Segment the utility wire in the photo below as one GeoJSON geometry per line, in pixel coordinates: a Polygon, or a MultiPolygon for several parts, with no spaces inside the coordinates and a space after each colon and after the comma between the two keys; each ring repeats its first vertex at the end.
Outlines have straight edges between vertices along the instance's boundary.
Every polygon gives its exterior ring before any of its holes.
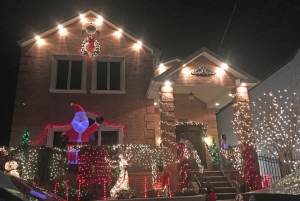
{"type": "Polygon", "coordinates": [[[220,45],[217,53],[219,53],[220,50],[226,35],[228,29],[233,16],[235,10],[237,5],[238,0],[236,0],[236,2],[232,12],[231,15],[230,19],[228,23],[224,34],[220,45]]]}

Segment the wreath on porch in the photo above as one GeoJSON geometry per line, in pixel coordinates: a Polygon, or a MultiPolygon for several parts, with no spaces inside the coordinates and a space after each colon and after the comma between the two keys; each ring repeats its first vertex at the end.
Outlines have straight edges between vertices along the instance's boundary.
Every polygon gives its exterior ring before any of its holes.
{"type": "Polygon", "coordinates": [[[87,37],[83,40],[81,49],[81,53],[84,55],[92,57],[96,56],[99,53],[100,49],[100,45],[99,43],[94,37],[90,36],[88,37],[87,37]]]}

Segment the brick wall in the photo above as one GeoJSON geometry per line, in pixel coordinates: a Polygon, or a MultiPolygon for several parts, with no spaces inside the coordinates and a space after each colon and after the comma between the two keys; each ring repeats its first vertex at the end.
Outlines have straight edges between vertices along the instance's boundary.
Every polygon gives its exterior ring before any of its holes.
{"type": "MultiPolygon", "coordinates": [[[[53,93],[49,93],[51,76],[52,60],[52,54],[73,55],[80,55],[81,44],[85,36],[81,29],[87,26],[78,21],[66,27],[67,35],[61,36],[59,32],[55,32],[43,38],[45,44],[41,45],[34,43],[28,45],[22,49],[19,75],[18,80],[10,145],[14,146],[21,142],[22,135],[26,128],[30,133],[30,139],[34,140],[40,138],[43,133],[46,124],[66,124],[70,122],[74,115],[73,108],[69,106],[71,102],[80,104],[87,111],[92,111],[98,113],[105,118],[108,123],[125,123],[125,132],[124,143],[143,143],[154,144],[154,115],[153,100],[148,100],[144,97],[149,83],[153,75],[153,57],[149,51],[145,49],[141,49],[137,51],[132,48],[134,42],[123,35],[120,39],[114,36],[115,29],[104,23],[98,27],[100,34],[96,35],[96,39],[100,42],[101,49],[98,56],[121,56],[125,57],[125,86],[126,94],[91,94],[92,59],[88,57],[87,64],[87,71],[86,84],[87,92],[83,94],[75,94],[53,93]]],[[[87,21],[92,22],[96,20],[93,16],[89,16],[87,21]]],[[[41,140],[41,144],[45,144],[46,139],[41,140]]]]}
{"type": "Polygon", "coordinates": [[[134,195],[138,197],[142,197],[144,196],[145,182],[145,176],[146,178],[146,189],[149,190],[151,189],[152,185],[152,176],[151,172],[141,172],[137,173],[129,173],[130,181],[130,185],[134,190],[134,195]]]}

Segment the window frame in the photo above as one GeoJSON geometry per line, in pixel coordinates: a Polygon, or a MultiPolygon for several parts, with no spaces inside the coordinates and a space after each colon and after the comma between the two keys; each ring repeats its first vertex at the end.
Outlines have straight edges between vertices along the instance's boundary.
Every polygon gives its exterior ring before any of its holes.
{"type": "Polygon", "coordinates": [[[87,65],[87,61],[86,57],[78,55],[52,55],[52,61],[51,80],[49,92],[52,93],[86,93],[86,75],[87,65]],[[57,73],[58,60],[65,60],[69,61],[68,74],[68,88],[70,88],[71,78],[71,61],[82,61],[82,66],[81,85],[81,89],[56,89],[57,73]]]}
{"type": "MultiPolygon", "coordinates": [[[[125,58],[123,57],[109,57],[97,56],[99,57],[94,57],[92,63],[92,82],[91,91],[89,92],[96,94],[124,94],[126,93],[125,86],[125,58]],[[107,63],[114,62],[120,62],[120,90],[97,90],[97,62],[109,62],[107,63]]],[[[107,68],[107,85],[109,89],[110,83],[110,64],[108,64],[107,68]]]]}

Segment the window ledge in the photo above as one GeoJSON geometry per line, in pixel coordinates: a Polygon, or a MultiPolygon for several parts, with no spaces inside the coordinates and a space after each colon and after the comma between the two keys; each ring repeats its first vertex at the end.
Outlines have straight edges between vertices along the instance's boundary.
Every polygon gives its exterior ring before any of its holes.
{"type": "Polygon", "coordinates": [[[125,91],[108,90],[91,90],[90,92],[93,94],[124,94],[127,92],[125,91]]]}
{"type": "Polygon", "coordinates": [[[49,92],[52,93],[85,93],[88,91],[86,90],[63,90],[49,89],[49,92]]]}

